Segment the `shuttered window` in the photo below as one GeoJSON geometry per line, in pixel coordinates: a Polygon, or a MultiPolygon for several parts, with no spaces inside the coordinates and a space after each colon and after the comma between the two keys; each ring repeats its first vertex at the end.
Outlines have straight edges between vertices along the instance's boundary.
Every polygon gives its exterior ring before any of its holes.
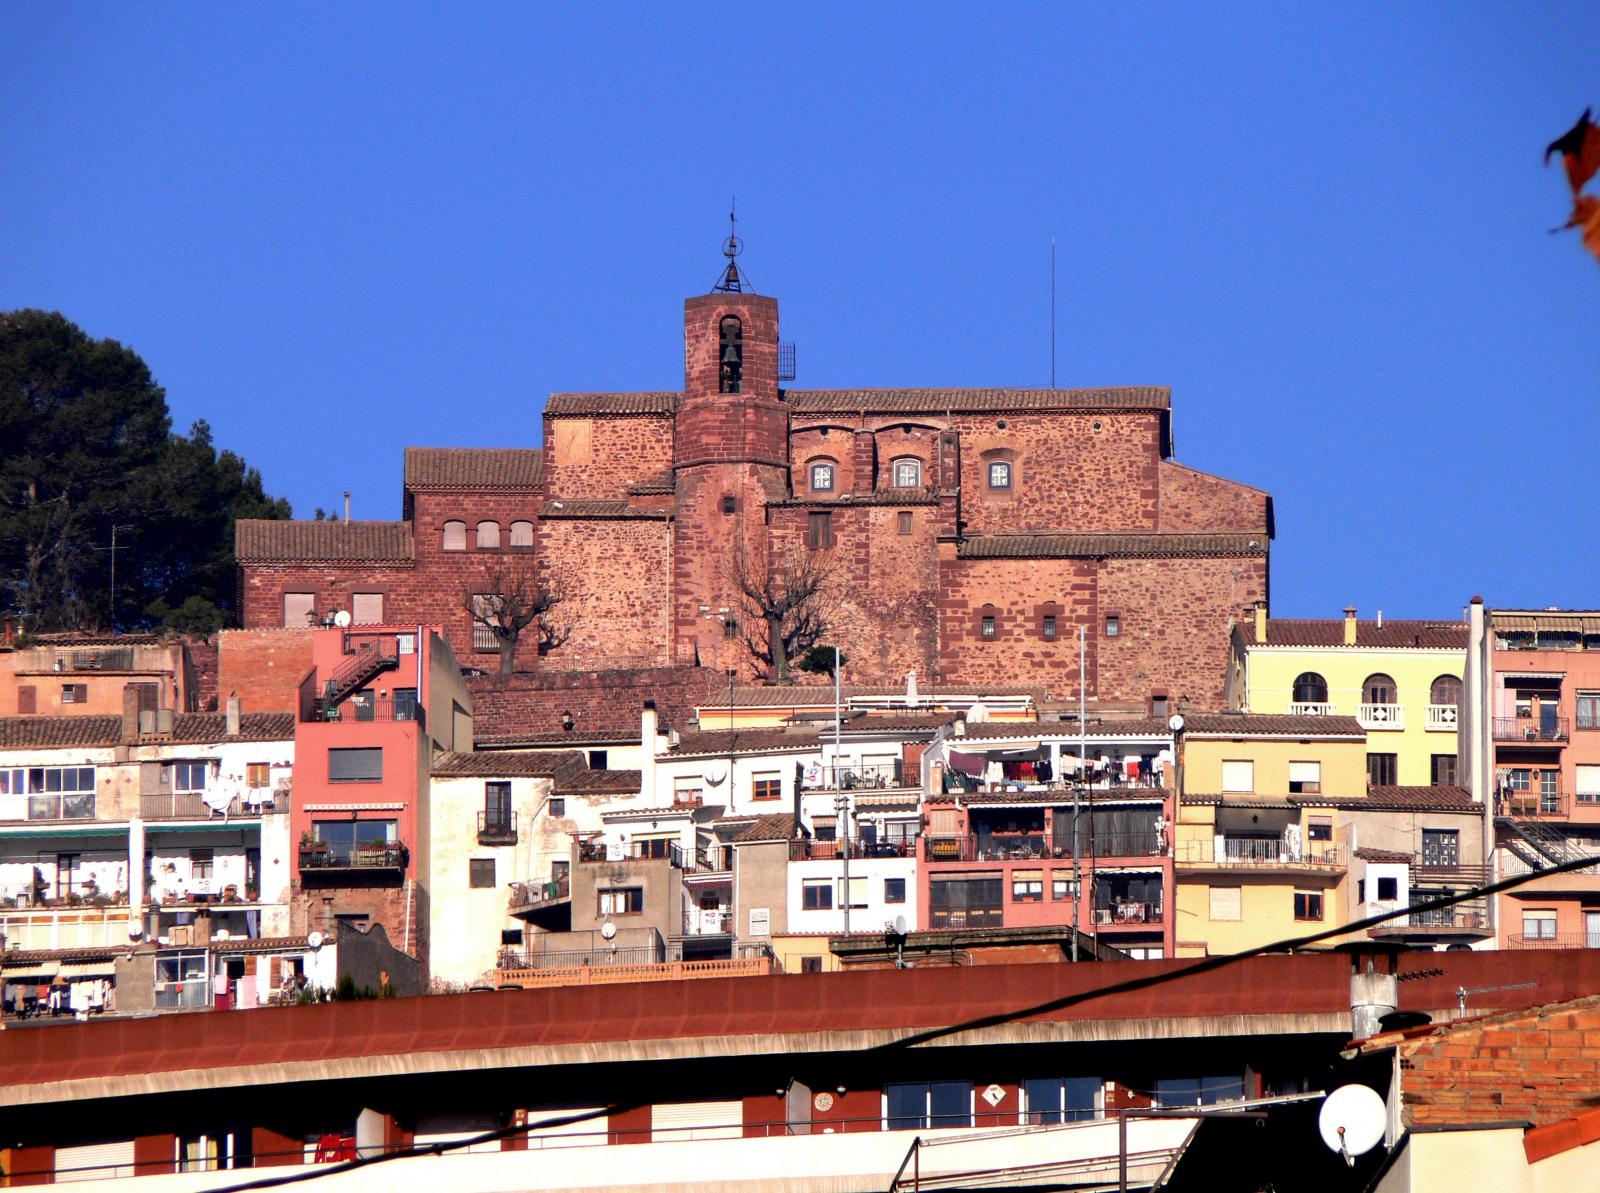
{"type": "Polygon", "coordinates": [[[656,1104],[652,1109],[652,1142],[704,1139],[742,1138],[743,1102],[737,1100],[656,1104]]]}
{"type": "Polygon", "coordinates": [[[329,750],[329,782],[375,782],[383,779],[382,747],[366,747],[362,748],[334,748],[329,750]]]}
{"type": "Polygon", "coordinates": [[[1224,793],[1250,793],[1254,791],[1253,774],[1253,761],[1223,761],[1222,766],[1222,788],[1224,793]]]}
{"type": "Polygon", "coordinates": [[[129,1178],[133,1177],[134,1145],[133,1140],[126,1140],[81,1146],[57,1148],[55,1164],[55,1183],[66,1183],[129,1178]]]}
{"type": "Polygon", "coordinates": [[[1212,886],[1209,890],[1209,918],[1214,921],[1237,921],[1242,919],[1242,888],[1237,886],[1228,887],[1212,886]]]}

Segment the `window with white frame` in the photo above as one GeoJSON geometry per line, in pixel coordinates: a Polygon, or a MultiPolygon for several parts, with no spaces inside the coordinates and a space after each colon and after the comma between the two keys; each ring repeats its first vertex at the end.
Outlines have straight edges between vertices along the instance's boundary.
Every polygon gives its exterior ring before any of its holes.
{"type": "Polygon", "coordinates": [[[205,761],[188,760],[170,763],[171,788],[176,793],[200,793],[206,789],[209,763],[205,761]]]}
{"type": "Polygon", "coordinates": [[[1311,794],[1320,793],[1320,761],[1291,761],[1289,765],[1289,793],[1294,794],[1311,794]]]}
{"type": "Polygon", "coordinates": [[[1575,781],[1576,797],[1579,803],[1600,803],[1600,765],[1579,763],[1575,767],[1575,781]]]}
{"type": "Polygon", "coordinates": [[[828,462],[816,462],[811,465],[810,472],[810,486],[813,492],[832,492],[835,486],[835,469],[833,464],[828,462]]]}
{"type": "Polygon", "coordinates": [[[1253,760],[1225,760],[1222,764],[1222,789],[1224,793],[1254,793],[1254,777],[1253,760]]]}
{"type": "Polygon", "coordinates": [[[1522,927],[1524,940],[1555,940],[1557,932],[1557,912],[1552,909],[1542,909],[1540,910],[1525,910],[1522,914],[1522,927]]]}
{"type": "Polygon", "coordinates": [[[895,488],[913,488],[920,487],[922,482],[922,460],[914,457],[903,457],[892,461],[892,483],[895,488]]]}
{"type": "Polygon", "coordinates": [[[703,790],[703,777],[697,775],[688,777],[679,777],[674,779],[674,803],[679,804],[693,804],[701,799],[703,790]]]}

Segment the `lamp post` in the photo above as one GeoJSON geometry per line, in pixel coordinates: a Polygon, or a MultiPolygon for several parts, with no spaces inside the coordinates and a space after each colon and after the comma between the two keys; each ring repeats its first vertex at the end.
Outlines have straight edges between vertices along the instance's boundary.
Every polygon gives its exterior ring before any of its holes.
{"type": "Polygon", "coordinates": [[[841,853],[843,868],[843,889],[842,894],[844,935],[850,935],[850,915],[851,893],[849,864],[850,858],[850,821],[849,798],[839,777],[839,764],[841,748],[841,698],[840,653],[836,644],[833,649],[834,695],[834,781],[838,790],[836,798],[837,831],[841,831],[841,853]]]}

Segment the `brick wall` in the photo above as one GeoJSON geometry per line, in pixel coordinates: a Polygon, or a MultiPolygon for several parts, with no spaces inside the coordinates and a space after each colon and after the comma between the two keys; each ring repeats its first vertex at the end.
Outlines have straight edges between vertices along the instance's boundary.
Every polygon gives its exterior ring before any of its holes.
{"type": "Polygon", "coordinates": [[[562,713],[572,712],[576,736],[616,733],[635,736],[639,733],[642,704],[647,700],[655,701],[661,726],[682,731],[694,727],[694,710],[721,691],[725,699],[727,677],[711,668],[665,667],[517,674],[508,678],[484,677],[469,680],[475,707],[475,737],[482,741],[502,740],[509,734],[563,734],[562,713]]]}
{"type": "Polygon", "coordinates": [[[218,636],[218,689],[222,696],[237,694],[245,711],[292,711],[298,708],[298,686],[312,665],[312,631],[308,629],[249,629],[222,631],[218,636]]]}
{"type": "Polygon", "coordinates": [[[1165,460],[1159,465],[1160,488],[1159,529],[1168,532],[1199,532],[1266,531],[1268,523],[1268,495],[1261,491],[1165,460]]]}
{"type": "Polygon", "coordinates": [[[1078,682],[1078,625],[1088,625],[1088,688],[1091,695],[1114,699],[1122,698],[1103,689],[1096,672],[1098,642],[1093,631],[1096,615],[1096,566],[1093,561],[1056,559],[1024,560],[950,560],[941,567],[939,678],[944,681],[986,683],[1039,682],[1053,691],[1076,690],[1078,682]],[[995,618],[995,638],[982,638],[982,618],[987,615],[995,618]],[[1044,617],[1056,616],[1056,639],[1044,638],[1044,617]]]}
{"type": "Polygon", "coordinates": [[[596,418],[592,419],[552,418],[544,418],[545,488],[550,497],[625,499],[629,485],[658,478],[672,470],[673,420],[669,417],[596,418]]]}
{"type": "Polygon", "coordinates": [[[218,648],[215,640],[201,639],[190,639],[185,642],[188,658],[188,683],[192,685],[187,694],[190,708],[194,711],[216,711],[218,707],[218,648]]]}

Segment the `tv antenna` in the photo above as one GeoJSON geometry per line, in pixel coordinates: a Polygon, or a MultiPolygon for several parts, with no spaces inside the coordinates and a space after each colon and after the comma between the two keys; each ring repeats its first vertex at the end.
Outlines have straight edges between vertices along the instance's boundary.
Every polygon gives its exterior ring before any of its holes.
{"type": "Polygon", "coordinates": [[[1384,1136],[1387,1126],[1388,1112],[1383,1098],[1369,1086],[1352,1084],[1335,1089],[1324,1101],[1318,1120],[1319,1131],[1326,1146],[1343,1157],[1347,1165],[1353,1168],[1356,1157],[1372,1149],[1384,1136]]]}

